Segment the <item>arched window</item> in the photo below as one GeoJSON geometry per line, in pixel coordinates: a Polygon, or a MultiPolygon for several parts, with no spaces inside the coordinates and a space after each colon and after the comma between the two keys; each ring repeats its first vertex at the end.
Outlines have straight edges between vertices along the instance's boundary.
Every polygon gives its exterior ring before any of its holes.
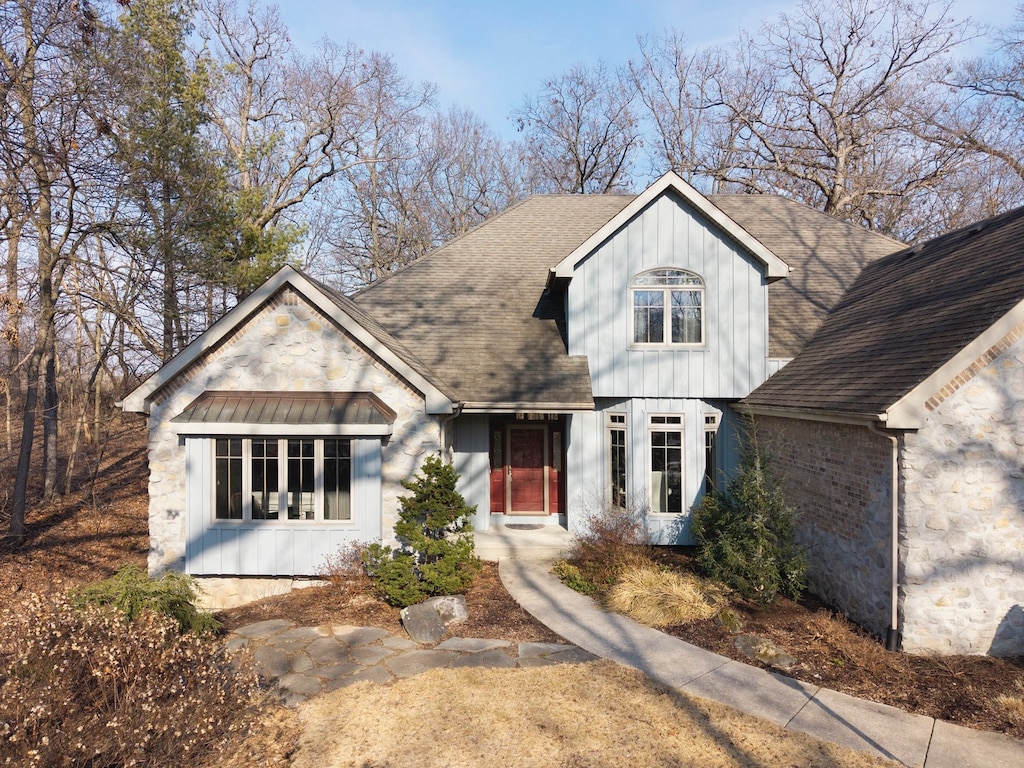
{"type": "Polygon", "coordinates": [[[665,345],[700,345],[704,343],[703,324],[704,282],[698,275],[684,270],[663,268],[647,271],[636,276],[631,285],[633,312],[633,343],[638,344],[665,345]]]}

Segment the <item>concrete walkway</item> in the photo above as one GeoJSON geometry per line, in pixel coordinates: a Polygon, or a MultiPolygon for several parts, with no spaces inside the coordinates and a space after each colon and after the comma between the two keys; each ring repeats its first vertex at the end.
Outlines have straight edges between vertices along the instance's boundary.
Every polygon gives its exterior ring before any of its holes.
{"type": "Polygon", "coordinates": [[[533,667],[564,663],[580,663],[595,660],[595,656],[573,645],[562,643],[512,643],[508,641],[451,637],[433,647],[425,647],[405,637],[391,635],[383,629],[364,627],[304,627],[287,620],[274,619],[237,628],[227,643],[227,650],[232,653],[247,647],[253,647],[256,672],[265,680],[276,682],[284,703],[289,706],[297,706],[312,696],[332,691],[362,681],[384,683],[440,668],[480,667],[497,668],[533,667]]]}
{"type": "Polygon", "coordinates": [[[595,601],[564,586],[550,571],[550,561],[502,559],[498,568],[504,586],[523,608],[564,639],[589,653],[634,667],[663,685],[703,698],[710,699],[814,737],[893,760],[917,768],[1019,768],[1024,765],[1024,743],[1001,734],[968,729],[808,684],[725,658],[601,608],[595,601]]]}

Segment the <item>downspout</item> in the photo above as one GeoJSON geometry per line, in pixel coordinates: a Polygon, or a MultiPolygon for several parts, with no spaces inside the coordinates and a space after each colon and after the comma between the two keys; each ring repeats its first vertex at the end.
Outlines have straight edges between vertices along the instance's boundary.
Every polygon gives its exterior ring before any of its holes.
{"type": "Polygon", "coordinates": [[[461,413],[463,405],[460,403],[454,406],[451,414],[443,415],[439,418],[439,449],[438,454],[441,459],[449,464],[453,462],[453,456],[450,451],[446,451],[447,439],[447,428],[448,424],[458,417],[461,413]]]}
{"type": "Polygon", "coordinates": [[[873,421],[868,423],[868,430],[891,441],[892,448],[891,469],[891,573],[890,588],[891,592],[890,609],[890,622],[886,632],[885,646],[888,651],[897,652],[899,648],[898,608],[898,525],[899,503],[898,440],[897,436],[879,429],[873,421]]]}

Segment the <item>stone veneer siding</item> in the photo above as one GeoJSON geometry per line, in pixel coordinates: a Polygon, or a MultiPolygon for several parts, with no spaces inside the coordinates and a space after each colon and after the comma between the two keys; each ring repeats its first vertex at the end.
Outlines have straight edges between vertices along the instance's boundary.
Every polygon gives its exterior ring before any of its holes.
{"type": "Polygon", "coordinates": [[[805,548],[808,561],[809,589],[859,624],[882,637],[889,625],[891,569],[891,441],[870,432],[866,427],[763,416],[756,417],[758,438],[771,454],[774,469],[781,480],[787,502],[798,510],[797,538],[805,548]]]}
{"type": "Polygon", "coordinates": [[[1003,655],[1024,654],[1024,450],[1024,345],[1016,339],[997,356],[971,368],[930,402],[924,429],[907,436],[902,462],[905,497],[903,515],[905,541],[903,642],[905,650],[1003,655]]]}
{"type": "Polygon", "coordinates": [[[149,482],[150,573],[157,573],[166,569],[184,570],[186,539],[185,498],[185,450],[169,421],[206,390],[237,391],[372,391],[397,413],[391,438],[382,447],[382,531],[385,539],[392,535],[399,508],[397,498],[405,492],[400,483],[414,475],[428,454],[438,452],[439,426],[435,419],[426,415],[423,398],[383,363],[292,290],[281,291],[214,350],[200,358],[176,380],[152,407],[149,419],[149,482]]]}

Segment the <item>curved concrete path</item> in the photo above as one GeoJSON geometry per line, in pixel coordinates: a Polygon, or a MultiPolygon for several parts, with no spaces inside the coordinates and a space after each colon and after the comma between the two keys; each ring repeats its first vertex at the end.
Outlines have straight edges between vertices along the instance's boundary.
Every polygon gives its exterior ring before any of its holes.
{"type": "Polygon", "coordinates": [[[1019,768],[1024,765],[1024,743],[1002,734],[973,730],[808,684],[725,658],[601,608],[597,602],[568,588],[550,573],[551,562],[532,560],[501,559],[498,572],[506,588],[522,607],[565,640],[592,654],[633,667],[670,688],[715,701],[821,739],[897,761],[913,768],[1019,768]]]}

